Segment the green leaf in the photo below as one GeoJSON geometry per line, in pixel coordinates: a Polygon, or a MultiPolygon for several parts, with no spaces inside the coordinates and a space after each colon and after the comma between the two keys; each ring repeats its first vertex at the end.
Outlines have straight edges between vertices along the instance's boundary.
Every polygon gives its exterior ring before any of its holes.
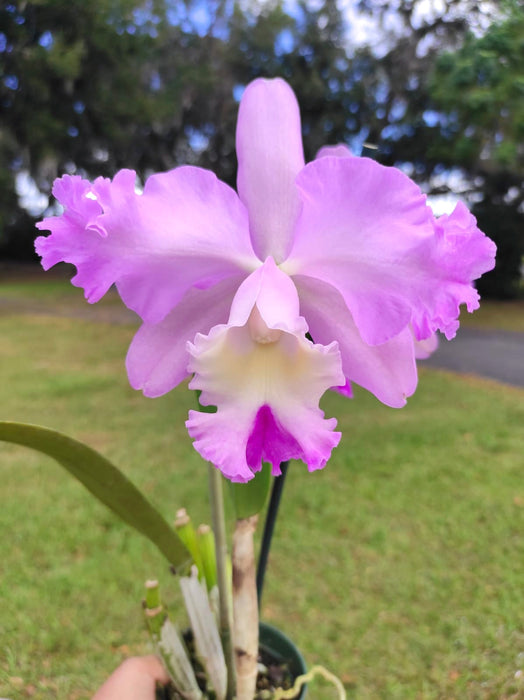
{"type": "Polygon", "coordinates": [[[0,421],[0,440],[28,447],[52,457],[83,484],[95,497],[109,508],[125,522],[152,541],[172,565],[177,569],[183,568],[190,563],[190,554],[176,534],[162,516],[133,484],[125,477],[123,473],[104,457],[88,446],[56,431],[39,426],[20,423],[0,421]]]}
{"type": "Polygon", "coordinates": [[[269,493],[271,482],[271,464],[264,464],[261,471],[257,473],[253,479],[246,483],[230,483],[232,497],[235,509],[237,519],[242,519],[247,518],[260,512],[265,504],[269,493]]]}

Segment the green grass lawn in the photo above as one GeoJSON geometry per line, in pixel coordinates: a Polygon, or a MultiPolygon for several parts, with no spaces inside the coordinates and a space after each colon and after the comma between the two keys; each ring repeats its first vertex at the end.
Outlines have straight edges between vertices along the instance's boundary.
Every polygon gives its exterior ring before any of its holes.
{"type": "MultiPolygon", "coordinates": [[[[485,381],[422,369],[418,392],[404,410],[387,409],[363,390],[351,401],[330,394],[323,403],[327,416],[337,416],[344,437],[327,468],[312,475],[298,462],[290,470],[269,565],[262,613],[265,620],[277,625],[296,641],[309,663],[321,663],[342,677],[351,698],[417,699],[492,699],[524,697],[524,627],[524,478],[524,391],[485,381]]],[[[152,546],[113,517],[52,461],[32,452],[0,443],[0,505],[2,614],[0,628],[0,697],[86,699],[124,656],[148,650],[139,607],[144,579],[158,577],[175,616],[183,620],[175,581],[152,546]]],[[[206,499],[206,467],[194,451],[184,429],[185,416],[195,400],[183,387],[160,399],[147,400],[127,385],[123,359],[134,327],[28,313],[4,312],[0,319],[0,418],[46,424],[88,442],[120,466],[170,520],[180,506],[186,506],[197,522],[210,520],[206,499]]],[[[329,700],[333,692],[320,683],[309,691],[312,700],[329,700]]],[[[28,301],[41,302],[45,294],[70,294],[58,287],[28,301]]],[[[68,297],[76,309],[80,292],[68,297]]]]}
{"type": "Polygon", "coordinates": [[[481,300],[481,305],[479,309],[471,314],[465,312],[461,316],[461,324],[466,327],[490,330],[491,329],[520,332],[524,334],[524,299],[502,301],[481,300]]]}
{"type": "MultiPolygon", "coordinates": [[[[59,312],[74,311],[88,318],[91,308],[83,299],[81,290],[76,289],[69,284],[69,280],[74,272],[74,267],[60,264],[46,273],[38,266],[15,267],[10,271],[0,271],[0,310],[2,300],[23,308],[30,306],[37,310],[49,308],[59,312]]],[[[489,330],[494,329],[524,332],[524,297],[516,300],[502,301],[482,300],[480,309],[471,314],[464,311],[461,316],[462,326],[489,330]]],[[[107,310],[121,309],[121,302],[112,290],[96,307],[102,306],[107,310]]]]}

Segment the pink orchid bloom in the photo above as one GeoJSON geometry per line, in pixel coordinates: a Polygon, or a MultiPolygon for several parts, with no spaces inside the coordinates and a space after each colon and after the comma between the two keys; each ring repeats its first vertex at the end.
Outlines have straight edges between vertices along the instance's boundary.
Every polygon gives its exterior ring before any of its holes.
{"type": "Polygon", "coordinates": [[[135,191],[136,173],[123,169],[111,180],[100,178],[91,183],[78,176],[65,176],[55,182],[53,193],[65,208],[63,215],[46,219],[37,226],[52,233],[35,241],[45,270],[62,260],[78,268],[72,284],[84,288],[88,302],[97,302],[114,283],[122,299],[144,321],[128,349],[127,368],[131,385],[151,397],[163,395],[192,373],[190,387],[201,390],[201,404],[217,406],[216,414],[190,411],[187,427],[197,450],[233,481],[248,481],[266,460],[278,475],[281,461],[302,458],[310,470],[323,467],[340,439],[335,419],[326,419],[317,402],[329,387],[350,395],[352,382],[362,385],[388,406],[401,407],[416,388],[415,345],[432,337],[438,329],[451,339],[457,330],[460,304],[472,311],[480,305],[472,281],[494,266],[495,245],[476,227],[475,219],[461,203],[450,216],[434,217],[417,185],[398,169],[381,166],[368,158],[350,157],[345,147],[323,149],[315,161],[304,164],[299,111],[293,91],[282,79],[258,80],[247,86],[240,104],[237,129],[238,194],[205,169],[187,166],[149,177],[141,194],[135,191]]]}

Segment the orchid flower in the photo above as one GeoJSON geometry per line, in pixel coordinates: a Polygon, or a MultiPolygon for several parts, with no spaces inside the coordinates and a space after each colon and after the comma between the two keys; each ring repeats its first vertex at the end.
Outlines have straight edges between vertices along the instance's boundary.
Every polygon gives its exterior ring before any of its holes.
{"type": "Polygon", "coordinates": [[[310,470],[323,467],[340,439],[335,419],[326,419],[317,402],[330,387],[350,396],[353,382],[372,392],[381,402],[393,407],[402,407],[417,385],[416,357],[421,347],[432,348],[437,329],[449,339],[456,334],[460,304],[472,312],[480,303],[472,281],[494,266],[495,245],[477,228],[475,219],[460,202],[451,215],[435,219],[419,187],[401,171],[349,153],[344,146],[323,149],[312,163],[304,164],[299,109],[291,88],[282,79],[257,79],[247,87],[240,102],[236,138],[238,162],[238,194],[207,170],[186,165],[148,178],[141,194],[135,190],[136,174],[122,169],[112,180],[99,178],[92,183],[77,176],[65,176],[55,182],[53,192],[65,211],[38,224],[52,235],[37,238],[36,249],[46,270],[62,260],[77,266],[73,284],[83,288],[88,302],[97,302],[114,283],[124,303],[143,320],[128,350],[127,369],[131,385],[151,397],[162,395],[193,374],[190,387],[201,391],[200,404],[217,406],[216,414],[191,411],[186,425],[198,452],[234,481],[246,482],[268,461],[277,475],[281,461],[302,458],[310,470]]]}

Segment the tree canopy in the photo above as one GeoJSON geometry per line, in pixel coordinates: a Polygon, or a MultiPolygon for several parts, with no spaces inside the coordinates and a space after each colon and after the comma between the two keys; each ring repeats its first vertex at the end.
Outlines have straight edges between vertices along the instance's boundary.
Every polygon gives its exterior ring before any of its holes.
{"type": "Polygon", "coordinates": [[[431,76],[430,90],[436,109],[442,114],[439,138],[432,147],[432,156],[449,166],[461,166],[466,175],[479,225],[487,230],[498,246],[498,264],[495,270],[478,283],[480,291],[500,297],[512,297],[518,293],[524,252],[524,16],[518,5],[514,3],[507,6],[503,16],[480,37],[469,32],[459,50],[441,55],[437,61],[431,76]]]}
{"type": "Polygon", "coordinates": [[[42,213],[22,205],[20,191],[25,181],[38,189],[45,203],[53,179],[63,172],[111,176],[122,166],[136,169],[140,177],[187,162],[210,168],[232,185],[236,172],[234,137],[238,100],[244,86],[255,77],[281,75],[293,86],[301,105],[306,156],[310,160],[323,144],[343,142],[387,164],[402,165],[430,191],[444,191],[449,185],[446,175],[459,169],[464,193],[479,212],[496,207],[512,212],[507,235],[513,246],[513,281],[503,294],[516,292],[523,235],[515,232],[522,207],[523,134],[523,17],[516,0],[490,16],[475,0],[444,0],[431,12],[424,0],[359,0],[350,18],[334,0],[297,0],[293,5],[274,0],[234,3],[226,0],[69,0],[9,0],[0,9],[0,257],[31,256],[34,215],[42,213]]]}

